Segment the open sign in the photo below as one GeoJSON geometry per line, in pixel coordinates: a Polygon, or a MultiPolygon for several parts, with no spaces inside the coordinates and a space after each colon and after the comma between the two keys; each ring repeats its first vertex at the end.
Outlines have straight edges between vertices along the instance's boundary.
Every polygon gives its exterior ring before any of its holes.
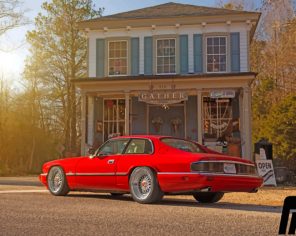
{"type": "Polygon", "coordinates": [[[275,174],[274,173],[273,165],[271,160],[256,160],[257,168],[259,176],[263,177],[264,183],[264,185],[272,185],[276,186],[275,174]]]}

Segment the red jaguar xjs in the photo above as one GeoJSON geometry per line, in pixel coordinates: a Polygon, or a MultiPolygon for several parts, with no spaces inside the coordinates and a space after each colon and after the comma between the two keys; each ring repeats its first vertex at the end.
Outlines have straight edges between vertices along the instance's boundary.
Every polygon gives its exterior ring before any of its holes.
{"type": "Polygon", "coordinates": [[[197,201],[203,203],[211,203],[218,202],[226,192],[256,192],[262,184],[262,178],[258,176],[254,163],[238,158],[223,155],[210,150],[203,146],[191,141],[171,137],[157,136],[139,136],[125,136],[113,138],[104,143],[93,155],[84,157],[70,158],[48,162],[43,165],[43,172],[40,176],[40,180],[49,190],[53,195],[60,196],[64,196],[70,191],[98,191],[109,192],[115,196],[130,193],[135,201],[142,203],[152,203],[160,201],[165,194],[192,194],[197,201]]]}

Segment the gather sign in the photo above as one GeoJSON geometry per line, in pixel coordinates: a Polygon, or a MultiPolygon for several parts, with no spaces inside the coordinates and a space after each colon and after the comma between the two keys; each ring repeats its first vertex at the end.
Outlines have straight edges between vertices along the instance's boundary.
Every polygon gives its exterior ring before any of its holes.
{"type": "Polygon", "coordinates": [[[171,91],[167,90],[162,90],[164,91],[150,91],[140,92],[138,98],[139,101],[144,102],[151,104],[162,105],[179,103],[180,102],[188,100],[188,95],[186,91],[175,90],[171,91]]]}

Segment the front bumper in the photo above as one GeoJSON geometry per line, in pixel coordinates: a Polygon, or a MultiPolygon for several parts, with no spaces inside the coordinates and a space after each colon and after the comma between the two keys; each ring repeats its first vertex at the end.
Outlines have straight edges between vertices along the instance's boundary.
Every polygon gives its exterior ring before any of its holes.
{"type": "Polygon", "coordinates": [[[203,174],[190,172],[176,173],[170,173],[158,172],[158,179],[160,187],[164,192],[185,192],[200,191],[204,189],[209,189],[213,192],[253,192],[262,186],[263,180],[261,177],[257,176],[224,175],[210,174],[203,174]]]}
{"type": "Polygon", "coordinates": [[[47,188],[47,173],[43,173],[39,175],[39,179],[41,183],[45,185],[47,188]]]}

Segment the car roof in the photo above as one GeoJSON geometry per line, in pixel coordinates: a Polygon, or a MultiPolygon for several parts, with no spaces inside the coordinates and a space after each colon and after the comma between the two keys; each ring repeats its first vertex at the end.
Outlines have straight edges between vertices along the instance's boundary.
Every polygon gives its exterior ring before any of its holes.
{"type": "Polygon", "coordinates": [[[111,138],[111,139],[115,139],[128,138],[141,138],[152,139],[150,138],[155,139],[160,139],[166,137],[171,137],[169,136],[153,135],[126,135],[124,136],[119,136],[111,138]]]}

